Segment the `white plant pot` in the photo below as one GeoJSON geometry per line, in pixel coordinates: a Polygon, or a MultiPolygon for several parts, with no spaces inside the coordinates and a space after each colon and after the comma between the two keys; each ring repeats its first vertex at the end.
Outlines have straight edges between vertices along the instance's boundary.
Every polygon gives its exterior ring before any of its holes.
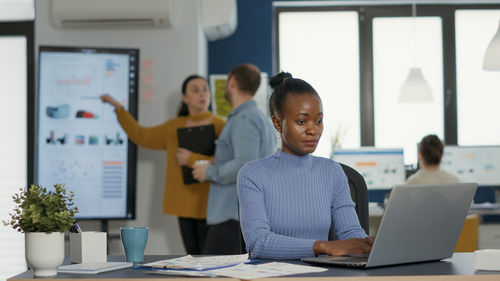
{"type": "Polygon", "coordinates": [[[64,257],[64,233],[58,232],[49,233],[37,232],[25,233],[25,255],[27,263],[32,270],[34,276],[53,276],[57,274],[57,268],[62,264],[64,257]]]}

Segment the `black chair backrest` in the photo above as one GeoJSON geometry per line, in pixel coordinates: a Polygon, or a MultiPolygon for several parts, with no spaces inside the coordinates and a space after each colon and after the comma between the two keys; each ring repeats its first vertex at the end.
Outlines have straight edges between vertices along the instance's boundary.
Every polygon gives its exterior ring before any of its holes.
{"type": "MultiPolygon", "coordinates": [[[[351,195],[352,200],[355,204],[355,209],[361,226],[368,235],[369,233],[369,223],[368,200],[368,193],[366,184],[364,179],[362,175],[358,172],[352,168],[344,164],[340,163],[343,170],[347,177],[351,195]]],[[[332,220],[332,225],[330,229],[329,240],[337,240],[334,230],[334,225],[332,220]]]]}

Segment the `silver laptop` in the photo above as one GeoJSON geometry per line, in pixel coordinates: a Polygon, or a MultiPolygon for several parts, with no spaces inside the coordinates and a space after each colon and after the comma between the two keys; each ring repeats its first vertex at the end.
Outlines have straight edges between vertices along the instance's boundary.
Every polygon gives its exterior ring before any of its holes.
{"type": "Polygon", "coordinates": [[[356,267],[374,267],[398,264],[437,260],[451,257],[453,253],[478,185],[474,183],[456,183],[454,184],[417,185],[397,185],[393,187],[382,218],[371,252],[368,256],[346,256],[338,257],[324,256],[312,258],[305,258],[301,261],[312,263],[356,267]]]}

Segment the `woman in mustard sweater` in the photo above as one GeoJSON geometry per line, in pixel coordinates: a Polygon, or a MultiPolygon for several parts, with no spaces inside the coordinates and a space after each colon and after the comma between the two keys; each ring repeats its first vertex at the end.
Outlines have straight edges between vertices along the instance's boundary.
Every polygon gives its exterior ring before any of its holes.
{"type": "Polygon", "coordinates": [[[224,127],[225,121],[219,117],[212,115],[208,108],[210,101],[210,94],[207,81],[203,77],[196,75],[191,75],[184,80],[182,87],[182,106],[178,113],[178,117],[170,120],[158,126],[152,127],[143,127],[125,110],[121,104],[108,95],[101,96],[101,100],[114,106],[119,122],[131,141],[138,145],[146,148],[167,150],[167,163],[163,204],[163,213],[178,216],[180,228],[185,248],[188,254],[200,254],[204,246],[207,226],[205,221],[206,215],[209,183],[198,183],[185,185],[182,176],[181,166],[186,165],[192,168],[196,160],[212,160],[213,156],[201,155],[179,147],[177,135],[177,129],[181,128],[213,124],[217,138],[224,127]]]}

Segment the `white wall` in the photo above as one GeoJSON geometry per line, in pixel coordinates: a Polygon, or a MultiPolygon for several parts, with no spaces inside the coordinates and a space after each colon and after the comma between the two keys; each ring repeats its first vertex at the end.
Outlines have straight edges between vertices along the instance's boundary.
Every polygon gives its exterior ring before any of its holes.
{"type": "MultiPolygon", "coordinates": [[[[181,84],[184,78],[193,73],[206,75],[207,69],[207,43],[202,31],[199,17],[201,5],[198,0],[187,1],[175,0],[174,6],[175,20],[173,28],[147,28],[94,30],[55,29],[50,22],[50,0],[40,0],[36,2],[35,41],[35,51],[41,45],[51,45],[119,47],[139,48],[141,59],[152,59],[154,63],[154,72],[155,78],[153,102],[139,102],[139,114],[138,119],[141,124],[147,126],[157,125],[175,116],[181,93],[181,84]]],[[[181,254],[185,252],[180,235],[176,217],[162,214],[162,204],[165,174],[166,156],[165,151],[151,150],[139,148],[138,153],[136,215],[136,220],[124,221],[110,221],[110,234],[119,234],[119,228],[125,225],[134,226],[148,226],[150,230],[146,254],[181,254]]],[[[110,246],[110,254],[121,254],[123,251],[120,240],[114,239],[110,246]]],[[[100,224],[96,221],[82,222],[83,230],[99,230],[100,224]]],[[[138,5],[143,4],[138,1],[138,5]]]]}

